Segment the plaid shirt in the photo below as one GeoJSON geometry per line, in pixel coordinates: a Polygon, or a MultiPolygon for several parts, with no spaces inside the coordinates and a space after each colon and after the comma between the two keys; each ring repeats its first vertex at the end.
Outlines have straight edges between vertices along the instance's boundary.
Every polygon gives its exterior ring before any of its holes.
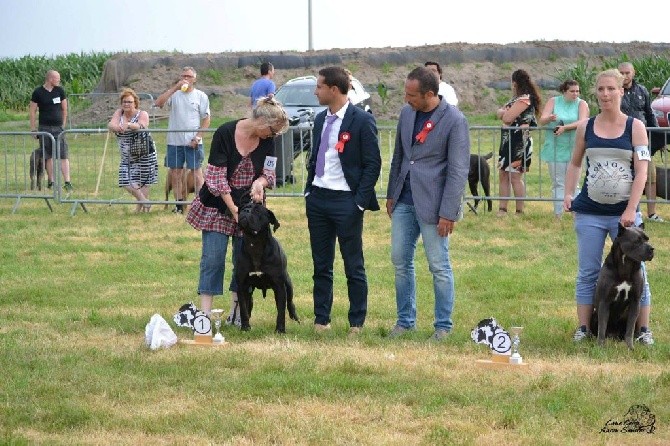
{"type": "MultiPolygon", "coordinates": [[[[205,173],[205,183],[204,187],[208,187],[211,193],[216,196],[220,196],[231,193],[231,189],[249,188],[254,180],[254,168],[250,157],[245,155],[237,166],[229,182],[227,178],[227,167],[218,167],[208,164],[205,173]]],[[[215,208],[207,207],[201,203],[198,195],[196,195],[187,214],[186,221],[197,230],[219,232],[228,235],[242,236],[242,232],[234,219],[220,212],[215,208]]],[[[275,186],[275,175],[274,171],[263,170],[262,177],[266,178],[271,189],[275,186]]]]}

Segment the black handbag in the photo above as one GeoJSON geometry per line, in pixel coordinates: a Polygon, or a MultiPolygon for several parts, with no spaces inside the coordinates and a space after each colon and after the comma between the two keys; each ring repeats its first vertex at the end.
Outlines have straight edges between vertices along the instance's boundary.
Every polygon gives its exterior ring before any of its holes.
{"type": "Polygon", "coordinates": [[[130,149],[129,151],[130,157],[136,159],[144,157],[150,154],[155,152],[155,144],[152,137],[150,132],[133,132],[130,137],[130,149]]]}

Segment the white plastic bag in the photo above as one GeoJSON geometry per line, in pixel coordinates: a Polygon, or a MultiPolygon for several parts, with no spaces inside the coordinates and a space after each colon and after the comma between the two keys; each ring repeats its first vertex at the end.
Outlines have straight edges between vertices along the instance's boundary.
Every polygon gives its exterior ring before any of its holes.
{"type": "Polygon", "coordinates": [[[176,335],[164,318],[158,314],[154,314],[146,327],[145,331],[146,343],[153,350],[163,347],[167,348],[177,343],[178,340],[176,335]]]}

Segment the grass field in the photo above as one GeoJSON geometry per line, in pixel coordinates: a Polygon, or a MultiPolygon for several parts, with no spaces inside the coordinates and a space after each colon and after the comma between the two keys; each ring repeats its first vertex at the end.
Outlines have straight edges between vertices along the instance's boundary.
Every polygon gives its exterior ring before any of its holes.
{"type": "MultiPolygon", "coordinates": [[[[274,301],[256,296],[251,333],[224,327],[230,347],[213,350],[182,345],[152,352],[145,344],[144,328],[155,312],[165,317],[182,340],[193,337],[186,329],[173,327],[172,316],[183,303],[195,301],[201,237],[183,219],[161,209],[135,216],[131,205],[95,206],[70,218],[68,205],[56,205],[53,214],[40,201],[22,203],[18,214],[10,215],[13,201],[0,198],[0,340],[0,444],[469,444],[669,444],[670,390],[668,316],[670,225],[649,223],[647,229],[658,255],[647,265],[654,295],[651,325],[657,344],[628,351],[624,344],[608,342],[603,348],[591,341],[576,345],[570,340],[576,326],[574,295],[577,245],[569,216],[556,223],[548,203],[530,202],[525,216],[496,219],[492,214],[466,215],[449,242],[456,281],[455,328],[447,342],[437,345],[425,342],[432,332],[432,285],[421,247],[417,252],[419,331],[394,341],[385,337],[395,320],[393,270],[390,262],[389,219],[381,212],[365,214],[365,252],[370,292],[368,317],[361,337],[348,339],[346,287],[341,261],[337,260],[332,334],[320,338],[312,332],[311,263],[303,201],[299,199],[271,197],[269,204],[282,223],[276,234],[287,252],[302,324],[288,322],[286,336],[274,334],[274,301]],[[493,316],[505,327],[524,325],[521,350],[528,367],[505,370],[482,369],[475,360],[488,358],[487,348],[470,340],[470,330],[482,319],[493,316]],[[645,404],[655,417],[655,433],[601,433],[602,428],[622,420],[631,406],[645,404]]],[[[229,310],[229,296],[215,298],[215,305],[229,310]]],[[[669,215],[667,208],[659,206],[660,215],[669,215]]]]}

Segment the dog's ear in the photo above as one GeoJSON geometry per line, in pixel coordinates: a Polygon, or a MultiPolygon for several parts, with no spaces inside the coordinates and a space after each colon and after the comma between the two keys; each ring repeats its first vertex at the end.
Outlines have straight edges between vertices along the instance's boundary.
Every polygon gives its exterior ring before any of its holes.
{"type": "Polygon", "coordinates": [[[277,232],[276,231],[280,226],[280,224],[277,219],[273,212],[269,209],[266,208],[268,218],[269,222],[273,225],[273,232],[277,232]]]}
{"type": "Polygon", "coordinates": [[[240,197],[240,204],[241,206],[252,202],[251,193],[251,187],[248,187],[250,188],[244,190],[244,191],[240,197]]]}
{"type": "Polygon", "coordinates": [[[619,222],[618,225],[618,231],[617,238],[623,234],[626,230],[626,227],[621,224],[621,222],[619,222]]]}

